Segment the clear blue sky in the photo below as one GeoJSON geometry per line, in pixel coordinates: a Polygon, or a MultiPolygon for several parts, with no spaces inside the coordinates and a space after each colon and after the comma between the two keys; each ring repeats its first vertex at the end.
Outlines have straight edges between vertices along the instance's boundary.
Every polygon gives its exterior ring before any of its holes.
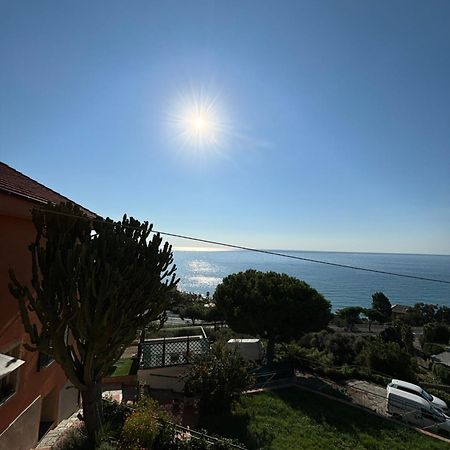
{"type": "Polygon", "coordinates": [[[119,218],[124,212],[153,222],[158,229],[264,248],[425,253],[450,253],[450,1],[418,1],[171,1],[98,1],[92,2],[0,0],[0,159],[14,167],[104,216],[119,218]],[[173,117],[180,114],[180,98],[215,98],[221,129],[216,146],[197,148],[180,141],[173,117]]]}

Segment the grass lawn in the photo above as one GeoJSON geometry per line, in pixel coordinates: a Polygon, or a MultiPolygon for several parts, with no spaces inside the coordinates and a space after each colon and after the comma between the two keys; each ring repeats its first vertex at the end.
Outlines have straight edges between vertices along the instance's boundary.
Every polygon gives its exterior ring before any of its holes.
{"type": "Polygon", "coordinates": [[[113,377],[129,375],[135,373],[136,366],[137,365],[132,363],[136,362],[134,358],[122,358],[124,359],[119,359],[112,367],[109,374],[108,375],[109,377],[113,377]]]}
{"type": "Polygon", "coordinates": [[[296,388],[288,388],[271,392],[245,396],[236,408],[232,417],[210,424],[215,431],[238,439],[252,449],[271,449],[275,450],[312,449],[322,450],[327,449],[384,449],[389,450],[406,449],[410,450],[435,449],[449,449],[450,445],[426,436],[406,427],[376,417],[363,411],[296,388]]]}

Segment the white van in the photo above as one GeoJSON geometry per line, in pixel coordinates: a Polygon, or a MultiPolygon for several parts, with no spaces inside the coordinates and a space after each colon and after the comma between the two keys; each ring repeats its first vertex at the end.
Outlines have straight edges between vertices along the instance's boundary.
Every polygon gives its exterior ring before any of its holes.
{"type": "Polygon", "coordinates": [[[387,387],[387,411],[394,417],[424,429],[428,431],[437,433],[450,438],[450,417],[446,416],[440,409],[434,407],[428,401],[417,395],[389,386],[387,387]]]}
{"type": "Polygon", "coordinates": [[[396,379],[393,379],[387,387],[392,387],[413,394],[417,395],[429,402],[437,408],[441,409],[444,413],[448,411],[447,404],[441,399],[430,394],[419,386],[411,383],[396,379]]]}

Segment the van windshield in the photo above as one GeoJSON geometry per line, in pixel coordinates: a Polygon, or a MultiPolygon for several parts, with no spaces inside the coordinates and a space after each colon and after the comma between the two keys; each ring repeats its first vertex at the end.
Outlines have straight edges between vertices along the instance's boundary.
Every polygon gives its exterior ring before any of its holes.
{"type": "Polygon", "coordinates": [[[429,393],[422,389],[422,396],[426,399],[431,402],[433,401],[433,398],[429,393]]]}

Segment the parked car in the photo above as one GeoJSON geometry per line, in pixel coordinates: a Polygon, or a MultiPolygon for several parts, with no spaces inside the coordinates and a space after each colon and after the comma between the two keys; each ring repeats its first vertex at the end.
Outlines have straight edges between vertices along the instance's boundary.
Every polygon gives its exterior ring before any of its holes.
{"type": "Polygon", "coordinates": [[[387,411],[393,416],[404,421],[432,432],[440,434],[446,437],[450,437],[450,417],[444,414],[441,409],[434,407],[430,402],[419,396],[393,387],[388,384],[387,391],[387,411]]]}
{"type": "Polygon", "coordinates": [[[394,379],[389,383],[388,387],[396,388],[396,389],[416,395],[431,403],[435,407],[443,411],[444,413],[448,411],[448,407],[446,403],[441,399],[430,394],[425,390],[419,386],[411,383],[396,379],[394,379]]]}

